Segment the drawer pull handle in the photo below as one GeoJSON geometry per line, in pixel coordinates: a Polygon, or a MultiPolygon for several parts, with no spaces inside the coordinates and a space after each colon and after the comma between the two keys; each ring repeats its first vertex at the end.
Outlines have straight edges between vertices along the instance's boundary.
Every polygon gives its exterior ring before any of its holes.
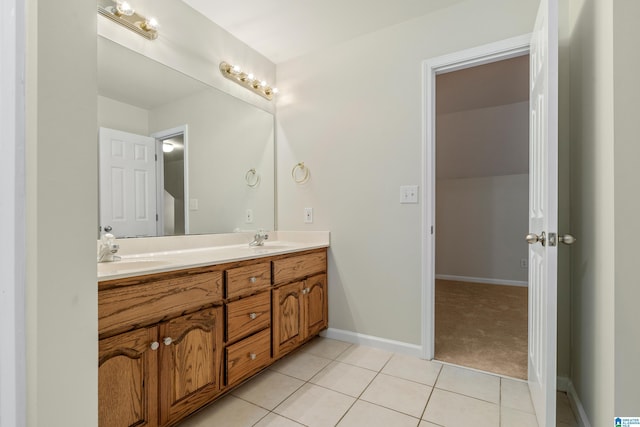
{"type": "Polygon", "coordinates": [[[155,341],[150,344],[150,349],[154,351],[155,351],[159,348],[160,344],[156,341],[155,341]]]}
{"type": "Polygon", "coordinates": [[[164,345],[167,346],[171,345],[173,341],[171,337],[165,337],[163,340],[164,345]]]}
{"type": "Polygon", "coordinates": [[[257,315],[255,312],[253,312],[249,314],[250,319],[252,319],[252,320],[256,319],[257,315]]]}
{"type": "Polygon", "coordinates": [[[252,277],[248,280],[252,283],[256,283],[257,279],[255,276],[253,277],[252,277]]]}
{"type": "Polygon", "coordinates": [[[249,356],[251,360],[255,360],[257,356],[256,355],[255,353],[250,353],[249,356]]]}

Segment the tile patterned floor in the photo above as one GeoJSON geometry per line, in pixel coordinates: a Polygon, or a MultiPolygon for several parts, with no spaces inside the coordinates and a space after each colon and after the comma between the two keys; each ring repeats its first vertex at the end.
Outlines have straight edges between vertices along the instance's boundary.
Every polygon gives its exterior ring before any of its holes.
{"type": "MultiPolygon", "coordinates": [[[[451,426],[498,427],[503,426],[538,427],[526,383],[470,370],[325,338],[317,338],[299,350],[279,361],[228,395],[181,423],[179,427],[301,427],[334,427],[416,427],[451,426]]],[[[558,394],[558,426],[577,426],[565,395],[558,394]]]]}

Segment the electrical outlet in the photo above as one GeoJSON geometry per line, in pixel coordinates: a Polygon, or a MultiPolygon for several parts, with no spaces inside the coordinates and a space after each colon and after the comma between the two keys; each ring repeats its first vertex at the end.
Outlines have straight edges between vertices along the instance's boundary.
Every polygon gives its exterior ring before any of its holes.
{"type": "Polygon", "coordinates": [[[254,218],[252,209],[246,209],[245,219],[245,223],[249,224],[254,222],[254,218]]]}
{"type": "Polygon", "coordinates": [[[304,208],[304,223],[313,223],[313,208],[304,208]]]}
{"type": "Polygon", "coordinates": [[[418,185],[408,185],[406,186],[400,186],[400,203],[405,204],[414,204],[418,203],[418,185]]]}
{"type": "Polygon", "coordinates": [[[522,258],[520,261],[520,267],[524,269],[528,268],[528,260],[526,258],[522,258]]]}

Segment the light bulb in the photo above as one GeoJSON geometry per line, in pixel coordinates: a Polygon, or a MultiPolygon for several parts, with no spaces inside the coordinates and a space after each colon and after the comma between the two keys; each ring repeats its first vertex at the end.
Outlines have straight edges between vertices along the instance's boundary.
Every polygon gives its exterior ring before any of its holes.
{"type": "Polygon", "coordinates": [[[250,80],[254,80],[254,75],[251,73],[250,72],[247,76],[247,79],[250,80]]]}
{"type": "Polygon", "coordinates": [[[272,90],[273,94],[275,94],[279,93],[279,89],[277,88],[273,88],[272,90]]]}
{"type": "Polygon", "coordinates": [[[132,16],[135,12],[133,8],[128,1],[118,1],[116,4],[116,15],[132,16]]]}
{"type": "Polygon", "coordinates": [[[144,30],[149,31],[157,31],[159,25],[157,20],[154,18],[150,18],[146,20],[142,26],[144,30]]]}
{"type": "Polygon", "coordinates": [[[236,73],[240,73],[241,71],[241,67],[237,65],[234,65],[232,68],[233,72],[236,73]]]}
{"type": "Polygon", "coordinates": [[[168,153],[172,152],[174,149],[174,145],[170,143],[166,142],[163,142],[163,152],[168,153]]]}
{"type": "Polygon", "coordinates": [[[265,87],[267,86],[267,82],[263,80],[263,81],[260,82],[260,86],[265,87]]]}

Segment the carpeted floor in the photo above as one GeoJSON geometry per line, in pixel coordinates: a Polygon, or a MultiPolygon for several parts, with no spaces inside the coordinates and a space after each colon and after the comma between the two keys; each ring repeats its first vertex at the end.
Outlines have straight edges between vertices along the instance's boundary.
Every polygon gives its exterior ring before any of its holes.
{"type": "Polygon", "coordinates": [[[440,280],[436,280],[436,306],[435,317],[436,325],[435,358],[442,361],[491,372],[516,378],[527,379],[527,355],[528,337],[527,314],[527,287],[494,285],[440,280]]]}

